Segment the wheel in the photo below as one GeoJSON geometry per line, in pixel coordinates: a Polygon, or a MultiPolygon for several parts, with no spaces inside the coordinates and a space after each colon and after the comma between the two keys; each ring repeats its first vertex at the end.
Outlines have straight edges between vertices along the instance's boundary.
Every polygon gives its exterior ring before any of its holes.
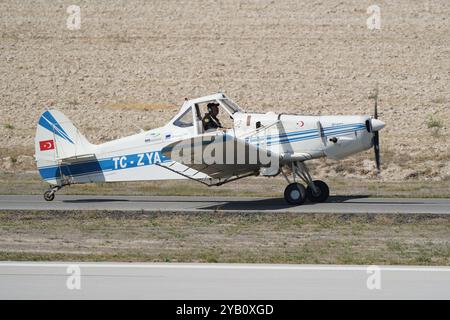
{"type": "Polygon", "coordinates": [[[290,183],[286,188],[284,192],[284,197],[287,203],[299,205],[303,204],[306,199],[306,190],[304,186],[298,183],[290,183]]]}
{"type": "Polygon", "coordinates": [[[315,194],[312,189],[308,186],[306,190],[306,195],[307,197],[311,202],[318,203],[326,201],[329,196],[329,189],[328,185],[324,182],[319,180],[314,180],[316,181],[312,181],[317,188],[319,192],[315,194]]]}
{"type": "Polygon", "coordinates": [[[46,191],[44,194],[44,198],[46,201],[50,201],[54,200],[55,196],[55,193],[50,190],[46,191]]]}

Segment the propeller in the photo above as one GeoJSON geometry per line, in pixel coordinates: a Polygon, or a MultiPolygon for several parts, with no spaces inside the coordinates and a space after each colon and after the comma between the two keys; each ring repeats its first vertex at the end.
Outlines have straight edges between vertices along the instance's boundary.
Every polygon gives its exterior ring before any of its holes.
{"type": "Polygon", "coordinates": [[[375,160],[376,166],[378,173],[380,172],[380,167],[381,163],[380,158],[379,132],[385,125],[384,121],[378,120],[378,85],[373,96],[375,102],[374,107],[374,115],[371,121],[373,134],[373,144],[375,156],[375,160]]]}

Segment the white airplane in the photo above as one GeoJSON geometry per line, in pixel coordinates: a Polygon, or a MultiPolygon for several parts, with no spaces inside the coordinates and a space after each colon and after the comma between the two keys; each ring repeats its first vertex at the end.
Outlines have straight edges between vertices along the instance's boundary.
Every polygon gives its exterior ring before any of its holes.
{"type": "Polygon", "coordinates": [[[246,113],[222,92],[196,99],[185,101],[180,110],[165,126],[97,145],[89,143],[67,117],[57,110],[46,110],[39,118],[35,142],[35,157],[41,178],[50,184],[50,189],[43,194],[46,201],[53,201],[56,191],[67,185],[84,183],[189,179],[211,186],[216,186],[250,176],[270,176],[283,175],[288,183],[284,193],[287,203],[299,205],[307,199],[312,202],[323,202],[329,197],[329,189],[326,183],[312,178],[304,162],[323,157],[341,159],[374,146],[376,165],[380,169],[380,159],[378,131],[386,125],[377,118],[377,103],[375,99],[375,116],[305,116],[270,112],[266,113],[246,113]]]}

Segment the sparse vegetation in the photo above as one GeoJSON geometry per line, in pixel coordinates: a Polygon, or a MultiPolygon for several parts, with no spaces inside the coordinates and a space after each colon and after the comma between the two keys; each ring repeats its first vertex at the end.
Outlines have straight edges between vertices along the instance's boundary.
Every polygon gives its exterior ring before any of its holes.
{"type": "Polygon", "coordinates": [[[257,214],[227,213],[175,213],[110,212],[86,211],[82,212],[10,211],[0,211],[0,260],[132,261],[238,263],[280,263],[367,264],[449,265],[450,261],[450,215],[380,215],[261,213],[257,214]]]}
{"type": "MultiPolygon", "coordinates": [[[[192,181],[160,181],[117,183],[89,184],[75,185],[63,188],[57,194],[90,194],[119,195],[174,195],[197,196],[209,196],[218,194],[222,196],[281,197],[286,184],[285,180],[280,177],[263,180],[265,178],[251,178],[245,179],[218,187],[208,187],[192,181]]],[[[399,181],[395,182],[352,178],[348,177],[326,177],[333,195],[363,195],[373,197],[412,197],[435,198],[450,197],[450,185],[449,180],[435,181],[416,181],[412,183],[408,181],[399,181]]],[[[0,194],[41,194],[49,186],[42,181],[37,172],[8,173],[0,172],[0,194]]]]}
{"type": "Polygon", "coordinates": [[[438,135],[439,134],[439,130],[443,127],[443,121],[440,119],[433,115],[428,115],[426,119],[426,122],[427,128],[432,129],[434,135],[438,135]]]}
{"type": "Polygon", "coordinates": [[[9,130],[13,130],[15,128],[12,124],[6,123],[8,124],[4,124],[4,128],[9,130]]]}

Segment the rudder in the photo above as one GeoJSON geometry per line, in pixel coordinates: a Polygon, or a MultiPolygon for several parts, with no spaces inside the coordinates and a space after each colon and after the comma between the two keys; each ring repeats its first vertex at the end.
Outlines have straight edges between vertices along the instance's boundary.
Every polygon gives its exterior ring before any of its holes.
{"type": "MultiPolygon", "coordinates": [[[[47,110],[40,115],[37,127],[35,141],[35,155],[38,169],[53,166],[58,166],[63,159],[80,157],[93,153],[94,146],[87,141],[87,140],[66,116],[57,110],[47,110]]],[[[47,181],[50,183],[59,184],[57,181],[47,181]]]]}

